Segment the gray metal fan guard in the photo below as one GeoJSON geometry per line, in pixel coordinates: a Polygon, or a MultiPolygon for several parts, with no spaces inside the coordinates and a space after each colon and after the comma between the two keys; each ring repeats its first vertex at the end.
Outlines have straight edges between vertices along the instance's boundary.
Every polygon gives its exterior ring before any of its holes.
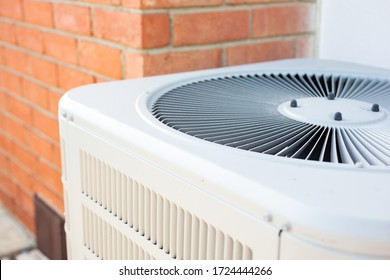
{"type": "Polygon", "coordinates": [[[360,127],[336,127],[306,123],[288,118],[279,113],[277,108],[281,103],[300,98],[315,97],[321,97],[326,98],[334,93],[335,98],[353,99],[367,102],[380,104],[380,108],[390,109],[390,84],[389,80],[337,75],[313,74],[272,74],[252,75],[244,74],[237,76],[214,78],[187,84],[168,91],[159,97],[152,106],[152,114],[163,123],[172,128],[195,137],[219,144],[250,151],[284,157],[323,162],[354,164],[360,164],[368,166],[390,166],[390,126],[360,127]]]}

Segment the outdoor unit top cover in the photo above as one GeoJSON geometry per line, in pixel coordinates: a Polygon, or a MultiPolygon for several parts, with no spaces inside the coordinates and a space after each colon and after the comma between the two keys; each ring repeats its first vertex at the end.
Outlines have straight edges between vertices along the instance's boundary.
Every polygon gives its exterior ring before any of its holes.
{"type": "MultiPolygon", "coordinates": [[[[390,258],[390,71],[342,62],[309,60],[287,60],[281,61],[185,73],[92,85],[74,89],[66,94],[60,104],[61,136],[66,148],[71,134],[67,124],[78,127],[191,185],[196,190],[216,198],[241,213],[265,222],[277,232],[279,239],[276,257],[283,258],[305,257],[306,243],[332,253],[325,256],[390,258]]],[[[67,186],[71,156],[63,146],[65,192],[72,186],[67,186]]],[[[100,150],[100,159],[111,157],[100,150]]],[[[187,195],[183,189],[182,198],[187,195]]]]}

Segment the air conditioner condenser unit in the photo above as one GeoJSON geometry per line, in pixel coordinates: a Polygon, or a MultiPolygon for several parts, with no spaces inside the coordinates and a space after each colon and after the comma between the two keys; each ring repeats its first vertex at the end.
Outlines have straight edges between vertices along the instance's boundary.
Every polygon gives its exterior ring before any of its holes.
{"type": "Polygon", "coordinates": [[[288,60],[90,85],[71,90],[61,98],[59,111],[68,257],[72,259],[370,259],[385,259],[390,257],[390,71],[342,62],[310,60],[288,60]]]}

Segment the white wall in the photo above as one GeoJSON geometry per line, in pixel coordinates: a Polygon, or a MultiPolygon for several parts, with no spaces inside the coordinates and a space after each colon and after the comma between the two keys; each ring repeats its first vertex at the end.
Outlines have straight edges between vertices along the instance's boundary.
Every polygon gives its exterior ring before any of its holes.
{"type": "Polygon", "coordinates": [[[342,60],[371,65],[386,68],[390,68],[390,0],[321,0],[319,29],[318,54],[319,58],[342,60]]]}

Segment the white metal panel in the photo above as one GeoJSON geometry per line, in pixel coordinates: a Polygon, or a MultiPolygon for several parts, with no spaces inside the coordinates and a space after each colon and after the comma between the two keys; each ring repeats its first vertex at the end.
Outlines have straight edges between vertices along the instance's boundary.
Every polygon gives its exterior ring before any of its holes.
{"type": "Polygon", "coordinates": [[[81,259],[85,245],[99,258],[110,259],[124,258],[125,253],[124,240],[133,241],[133,247],[143,251],[155,258],[166,258],[195,259],[204,258],[233,259],[234,255],[238,258],[276,259],[278,247],[278,229],[210,195],[173,174],[168,173],[132,154],[131,148],[125,151],[101,139],[70,123],[67,128],[69,137],[67,143],[77,146],[79,157],[72,154],[68,158],[74,166],[81,166],[71,176],[80,180],[67,188],[71,188],[69,213],[80,212],[71,216],[68,237],[72,245],[70,258],[81,259]],[[130,201],[122,201],[123,204],[131,205],[132,211],[127,216],[133,216],[132,227],[123,218],[124,214],[117,210],[129,208],[118,207],[115,197],[123,197],[126,188],[126,194],[132,189],[133,196],[130,201]],[[145,235],[146,229],[144,215],[148,216],[155,226],[155,237],[145,235]],[[170,245],[171,214],[175,219],[177,239],[170,245]],[[146,201],[156,205],[155,211],[144,210],[146,201]],[[100,179],[103,178],[106,183],[99,192],[100,179]],[[206,231],[210,228],[214,228],[214,235],[210,237],[206,231]],[[131,182],[131,188],[124,187],[122,181],[131,182]],[[213,252],[206,256],[204,246],[213,252]],[[101,196],[102,200],[98,201],[98,192],[107,193],[101,196]],[[97,174],[97,170],[102,170],[106,173],[97,174]],[[145,194],[150,194],[150,198],[146,199],[145,194]],[[118,179],[127,176],[123,181],[118,179]],[[233,246],[233,242],[240,243],[233,246]],[[203,255],[199,255],[201,250],[203,255]]]}
{"type": "Polygon", "coordinates": [[[369,255],[362,255],[358,253],[348,253],[328,248],[311,242],[307,240],[302,239],[287,232],[283,232],[281,235],[281,241],[280,254],[279,258],[282,260],[304,260],[313,259],[320,260],[343,259],[347,260],[356,259],[386,259],[390,258],[390,255],[381,257],[377,256],[369,255]]]}

